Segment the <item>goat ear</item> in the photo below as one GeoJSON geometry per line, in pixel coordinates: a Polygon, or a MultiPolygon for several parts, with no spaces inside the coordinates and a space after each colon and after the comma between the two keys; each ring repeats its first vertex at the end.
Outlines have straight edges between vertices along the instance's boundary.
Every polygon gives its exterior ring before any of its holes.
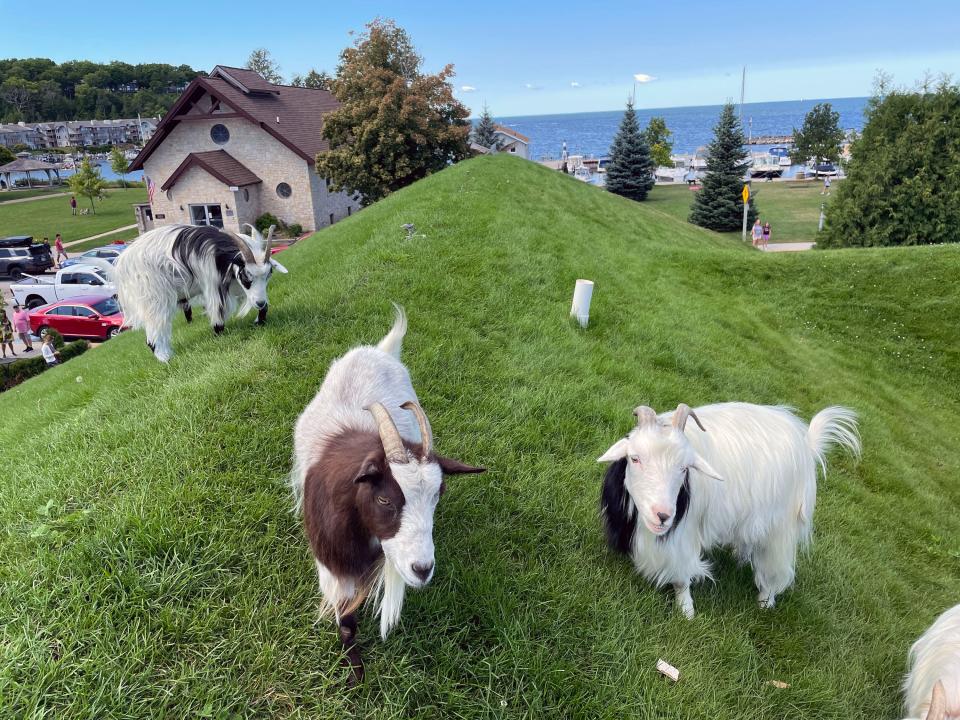
{"type": "Polygon", "coordinates": [[[702,456],[696,454],[696,460],[689,466],[692,468],[707,476],[719,481],[723,481],[724,480],[720,473],[714,469],[712,467],[702,456]]]}
{"type": "Polygon", "coordinates": [[[283,274],[287,274],[288,270],[282,265],[277,261],[271,258],[269,261],[272,266],[279,272],[283,274]]]}
{"type": "Polygon", "coordinates": [[[470,474],[484,473],[486,468],[467,465],[459,461],[454,459],[436,455],[435,459],[438,464],[445,475],[470,474]]]}
{"type": "Polygon", "coordinates": [[[370,453],[365,457],[360,465],[353,481],[355,483],[370,482],[378,479],[382,474],[382,466],[380,460],[380,456],[376,453],[370,453]]]}
{"type": "Polygon", "coordinates": [[[597,462],[612,462],[625,457],[628,451],[628,440],[623,438],[610,447],[604,454],[597,459],[597,462]]]}
{"type": "Polygon", "coordinates": [[[928,711],[924,720],[945,720],[946,716],[946,702],[944,686],[942,680],[938,679],[932,690],[931,700],[928,711]]]}

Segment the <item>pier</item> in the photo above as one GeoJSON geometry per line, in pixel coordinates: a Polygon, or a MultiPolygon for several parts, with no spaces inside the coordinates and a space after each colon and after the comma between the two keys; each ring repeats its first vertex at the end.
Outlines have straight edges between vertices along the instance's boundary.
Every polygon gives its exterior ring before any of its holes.
{"type": "Polygon", "coordinates": [[[746,140],[746,145],[777,145],[792,144],[795,138],[791,135],[759,135],[757,136],[752,136],[746,140]]]}

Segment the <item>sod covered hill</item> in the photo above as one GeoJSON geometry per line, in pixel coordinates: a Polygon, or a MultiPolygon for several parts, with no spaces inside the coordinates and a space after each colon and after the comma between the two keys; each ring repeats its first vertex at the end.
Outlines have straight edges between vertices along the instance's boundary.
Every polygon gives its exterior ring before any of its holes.
{"type": "Polygon", "coordinates": [[[436,174],[285,252],[289,275],[273,278],[268,326],[233,320],[218,339],[202,321],[174,327],[175,358],[168,367],[153,361],[139,333],[130,333],[0,396],[0,717],[393,717],[898,718],[899,686],[909,645],[942,610],[960,600],[957,288],[960,247],[765,254],[514,157],[483,157],[436,174]],[[770,612],[756,609],[750,571],[717,552],[716,579],[693,589],[699,617],[690,623],[675,611],[671,593],[653,589],[605,547],[596,509],[603,470],[594,459],[631,427],[631,408],[644,402],[662,410],[733,399],[794,405],[805,419],[829,403],[849,404],[861,413],[865,454],[861,464],[835,453],[819,495],[813,551],[799,562],[797,583],[770,612]],[[358,690],[343,692],[335,629],[318,619],[316,575],[285,487],[294,419],[315,392],[331,360],[358,342],[378,342],[392,323],[391,299],[405,305],[411,321],[403,352],[442,452],[491,468],[486,475],[451,480],[436,517],[437,574],[427,590],[409,593],[400,626],[384,644],[368,609],[360,619],[369,679],[358,690]],[[580,276],[597,281],[590,328],[581,331],[566,320],[574,281],[580,276]],[[681,669],[678,685],[655,673],[658,657],[681,669]],[[415,222],[419,235],[407,240],[401,224],[415,222]]]}

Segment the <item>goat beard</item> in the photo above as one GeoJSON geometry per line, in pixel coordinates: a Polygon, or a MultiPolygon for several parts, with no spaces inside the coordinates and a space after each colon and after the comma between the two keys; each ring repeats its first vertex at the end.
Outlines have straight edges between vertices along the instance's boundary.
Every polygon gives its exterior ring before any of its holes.
{"type": "MultiPolygon", "coordinates": [[[[342,617],[352,614],[367,601],[375,601],[380,617],[380,637],[385,640],[399,620],[404,601],[406,584],[403,578],[390,561],[382,556],[379,560],[357,584],[355,595],[336,609],[337,616],[342,617]]],[[[332,606],[325,609],[332,612],[332,606]]]]}
{"type": "Polygon", "coordinates": [[[269,307],[268,305],[258,310],[257,317],[255,321],[255,325],[261,325],[265,323],[266,318],[269,307]]]}

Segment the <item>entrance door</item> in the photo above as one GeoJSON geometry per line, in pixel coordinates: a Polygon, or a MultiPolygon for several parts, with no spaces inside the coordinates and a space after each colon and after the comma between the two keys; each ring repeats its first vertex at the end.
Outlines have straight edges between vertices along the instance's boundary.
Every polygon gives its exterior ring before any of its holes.
{"type": "Polygon", "coordinates": [[[221,206],[219,204],[211,205],[190,205],[191,224],[200,226],[205,225],[223,228],[223,222],[221,206]]]}

